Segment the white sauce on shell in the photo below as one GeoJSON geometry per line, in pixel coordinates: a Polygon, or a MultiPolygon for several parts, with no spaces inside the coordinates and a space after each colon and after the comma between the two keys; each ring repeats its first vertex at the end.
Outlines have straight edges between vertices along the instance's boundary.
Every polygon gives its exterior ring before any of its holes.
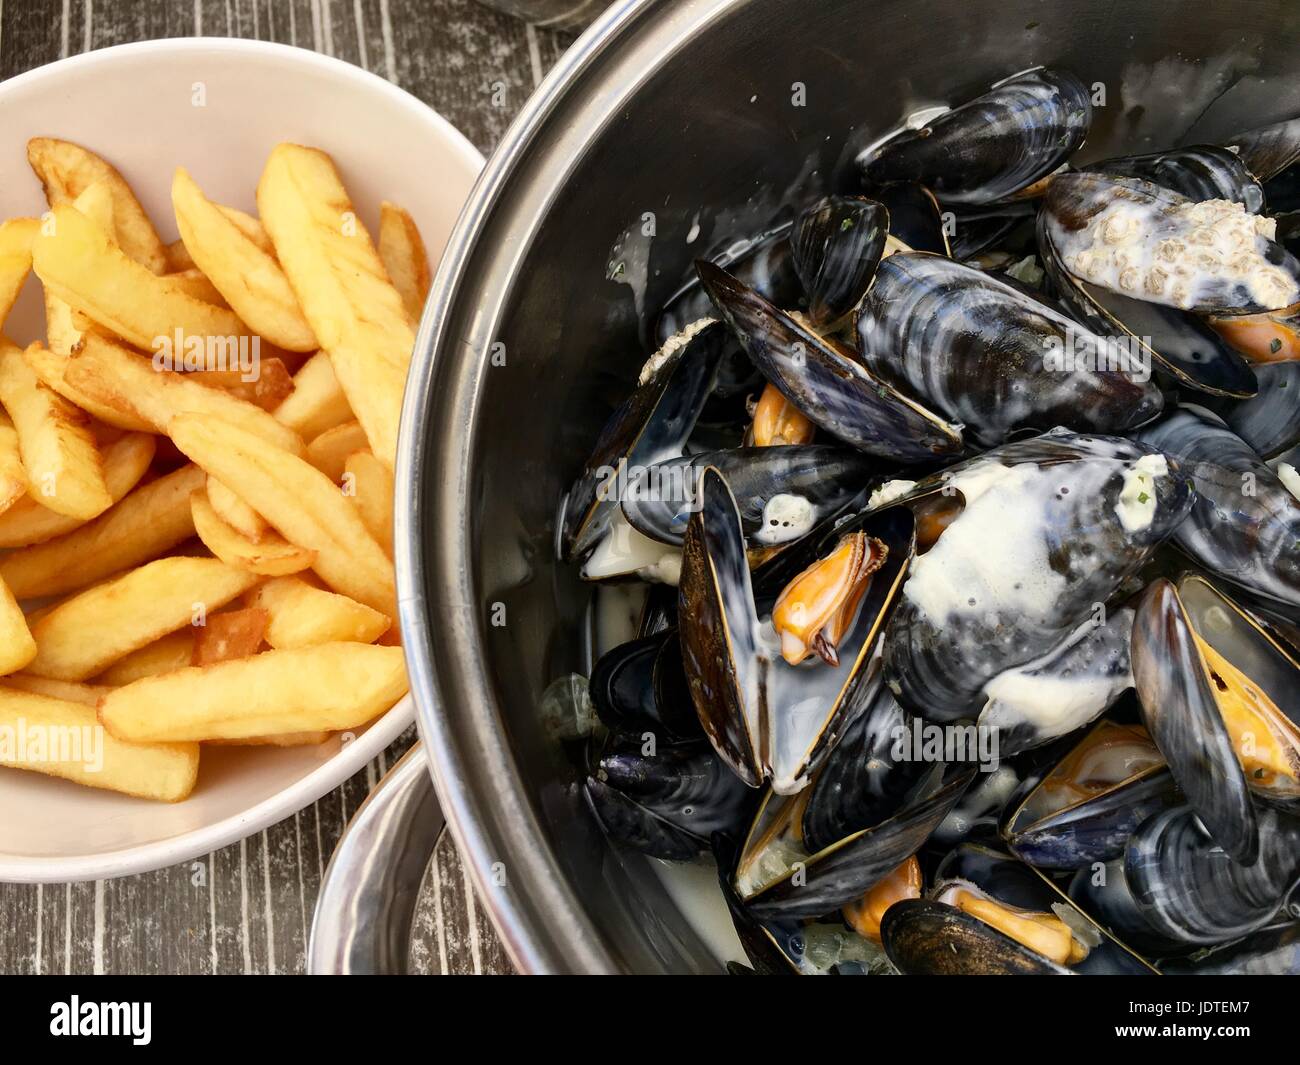
{"type": "Polygon", "coordinates": [[[1142,456],[1132,467],[1125,471],[1123,487],[1115,506],[1115,510],[1125,530],[1130,533],[1141,531],[1149,527],[1154,517],[1156,507],[1155,478],[1167,476],[1169,471],[1166,457],[1162,454],[1142,456]]]}
{"type": "Polygon", "coordinates": [[[634,574],[648,581],[676,586],[679,582],[681,566],[681,551],[645,536],[629,524],[620,509],[615,515],[608,530],[582,567],[582,577],[586,580],[598,580],[634,574]]]}
{"type": "Polygon", "coordinates": [[[883,507],[901,498],[913,490],[916,486],[916,481],[901,479],[894,479],[883,484],[871,493],[868,502],[868,509],[875,509],[883,507]]]}
{"type": "Polygon", "coordinates": [[[807,498],[796,494],[780,493],[770,498],[764,506],[761,526],[751,538],[759,544],[773,545],[795,540],[807,534],[816,522],[815,508],[807,498]]]}
{"type": "Polygon", "coordinates": [[[1282,485],[1300,502],[1300,474],[1293,465],[1283,462],[1278,465],[1276,472],[1282,485]]]}

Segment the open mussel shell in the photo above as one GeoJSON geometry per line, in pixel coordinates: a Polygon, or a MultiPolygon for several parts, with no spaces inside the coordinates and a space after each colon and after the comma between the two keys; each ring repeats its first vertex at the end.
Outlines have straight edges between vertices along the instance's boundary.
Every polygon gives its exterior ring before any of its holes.
{"type": "Polygon", "coordinates": [[[1227,148],[1213,145],[1194,145],[1147,154],[1112,158],[1087,166],[1087,170],[1145,179],[1196,201],[1215,199],[1241,203],[1249,213],[1260,213],[1264,205],[1264,191],[1259,178],[1251,171],[1241,157],[1227,148]]]}
{"type": "Polygon", "coordinates": [[[1071,970],[1048,960],[993,927],[955,907],[926,899],[898,901],[886,911],[882,921],[881,932],[886,954],[903,975],[1072,975],[1071,970]]]}
{"type": "MultiPolygon", "coordinates": [[[[1032,201],[1015,201],[1010,203],[965,209],[955,215],[952,222],[951,257],[959,261],[967,262],[995,249],[999,252],[1029,252],[1021,234],[1032,234],[1032,224],[1036,213],[1032,201]]],[[[915,250],[936,250],[932,248],[916,248],[915,250]]]]}
{"type": "Polygon", "coordinates": [[[1167,373],[1178,383],[1202,392],[1231,397],[1252,397],[1258,388],[1255,373],[1242,355],[1196,315],[1178,308],[1134,298],[1079,280],[1064,267],[1048,232],[1047,213],[1039,215],[1037,226],[1040,261],[1060,300],[1073,316],[1099,336],[1124,338],[1133,361],[1167,373]]]}
{"type": "Polygon", "coordinates": [[[594,707],[602,722],[612,731],[632,734],[651,733],[673,742],[703,738],[683,670],[679,639],[675,630],[669,629],[625,643],[607,652],[598,660],[591,673],[589,687],[594,707]]]}
{"type": "Polygon", "coordinates": [[[1202,946],[1228,942],[1269,925],[1300,878],[1300,821],[1270,810],[1259,811],[1257,857],[1251,864],[1240,864],[1210,838],[1193,808],[1181,807],[1162,812],[1145,823],[1131,838],[1124,859],[1124,880],[1138,908],[1157,935],[1173,941],[1202,946]]]}
{"type": "Polygon", "coordinates": [[[763,804],[743,848],[737,881],[749,910],[760,918],[815,917],[831,913],[861,898],[882,879],[919,850],[970,785],[978,770],[967,765],[931,763],[902,806],[881,822],[847,836],[810,855],[801,840],[801,815],[805,796],[782,797],[771,794],[763,804]]]}
{"type": "Polygon", "coordinates": [[[1086,975],[1153,974],[1153,968],[1077,906],[1052,880],[999,847],[967,842],[949,851],[936,867],[931,897],[938,901],[951,901],[949,889],[974,892],[993,902],[1014,910],[1058,918],[1068,929],[1084,957],[1057,963],[1075,972],[1086,975]]]}
{"type": "Polygon", "coordinates": [[[1018,857],[1037,868],[1070,870],[1120,857],[1131,834],[1147,817],[1177,802],[1177,789],[1157,749],[1143,730],[1102,720],[1022,799],[1009,807],[1001,829],[1008,846],[1018,857]]]}
{"type": "Polygon", "coordinates": [[[860,197],[827,196],[803,211],[795,220],[790,239],[795,267],[808,299],[808,317],[817,328],[831,327],[855,308],[870,285],[881,257],[890,228],[890,213],[880,202],[860,197]]]}
{"type": "Polygon", "coordinates": [[[1046,234],[1062,265],[1078,278],[1119,294],[1206,314],[1254,314],[1286,306],[1300,299],[1300,262],[1271,238],[1272,222],[1247,212],[1239,205],[1210,201],[1196,202],[1144,179],[1086,171],[1060,174],[1051,184],[1042,212],[1046,234]]]}
{"type": "Polygon", "coordinates": [[[907,386],[982,445],[995,446],[1020,430],[1045,430],[1058,426],[1087,432],[1122,433],[1154,419],[1164,406],[1161,392],[1126,363],[1127,352],[986,273],[939,256],[915,253],[893,255],[880,264],[874,284],[855,317],[859,352],[868,369],[880,377],[907,386]]]}
{"type": "Polygon", "coordinates": [[[1198,574],[1188,574],[1175,583],[1164,579],[1154,582],[1145,594],[1134,631],[1134,673],[1147,727],[1186,796],[1217,843],[1239,861],[1252,862],[1257,841],[1255,804],[1250,799],[1294,809],[1300,802],[1300,664],[1257,621],[1198,574]]]}
{"type": "Polygon", "coordinates": [[[900,462],[925,462],[961,451],[961,432],[884,381],[878,380],[859,363],[837,350],[830,342],[721,269],[708,262],[698,262],[696,267],[719,313],[726,320],[759,370],[808,418],[829,433],[867,453],[900,462]]]}
{"type": "Polygon", "coordinates": [[[1295,548],[1300,539],[1300,502],[1286,487],[1272,468],[1243,440],[1212,416],[1183,408],[1162,421],[1141,431],[1139,439],[1175,458],[1192,479],[1196,494],[1190,515],[1173,532],[1173,542],[1199,564],[1218,577],[1293,608],[1300,607],[1300,553],[1295,548]]]}
{"type": "Polygon", "coordinates": [[[621,505],[628,522],[640,533],[665,544],[680,546],[693,509],[700,473],[709,466],[719,470],[736,499],[748,547],[764,547],[789,543],[811,532],[822,521],[841,510],[867,483],[876,465],[859,452],[843,447],[817,444],[735,448],[673,459],[646,469],[628,488],[621,505]]]}
{"type": "Polygon", "coordinates": [[[869,190],[892,182],[916,181],[930,188],[944,204],[987,204],[1019,194],[1059,168],[1084,141],[1091,123],[1091,106],[1087,88],[1070,74],[1041,68],[1010,77],[972,101],[938,116],[919,129],[906,129],[865,151],[856,161],[869,190]]]}
{"type": "Polygon", "coordinates": [[[1258,837],[1254,804],[1216,697],[1216,687],[1198,648],[1196,629],[1176,585],[1162,578],[1150,585],[1138,608],[1133,637],[1133,670],[1145,725],[1192,807],[1200,814],[1213,839],[1237,860],[1248,863],[1255,859],[1258,837]]]}
{"type": "Polygon", "coordinates": [[[727,339],[726,328],[717,321],[700,321],[670,339],[651,362],[658,367],[651,372],[608,420],[581,475],[573,486],[566,502],[562,535],[563,556],[569,560],[588,554],[604,534],[618,509],[619,479],[635,468],[650,465],[678,455],[691,432],[709,394],[727,339]]]}
{"type": "Polygon", "coordinates": [[[908,795],[918,786],[930,767],[924,762],[894,758],[900,741],[910,733],[912,716],[900,706],[887,687],[880,684],[868,708],[845,731],[811,785],[802,817],[802,839],[805,847],[814,853],[857,831],[882,822],[905,803],[908,795]]]}
{"type": "Polygon", "coordinates": [[[1300,161],[1300,118],[1292,118],[1237,134],[1227,139],[1226,146],[1237,154],[1245,166],[1262,181],[1268,182],[1300,161]]]}
{"type": "MultiPolygon", "coordinates": [[[[684,543],[679,613],[683,659],[688,682],[703,729],[722,758],[746,782],[756,787],[770,776],[775,791],[786,793],[798,791],[853,718],[863,710],[878,672],[869,667],[871,653],[913,554],[911,514],[901,508],[860,516],[827,534],[841,536],[860,531],[884,544],[888,552],[881,567],[873,573],[854,619],[838,643],[839,666],[810,662],[792,667],[782,657],[771,624],[760,624],[735,500],[719,471],[709,467],[701,479],[699,508],[689,523],[684,543]]],[[[824,537],[812,537],[791,549],[808,562],[824,556],[831,546],[824,537]]]]}
{"type": "Polygon", "coordinates": [[[1088,725],[1112,706],[1132,685],[1129,651],[1134,611],[1125,607],[1109,612],[1103,621],[1092,616],[1061,642],[1037,658],[992,677],[984,689],[986,701],[977,721],[982,728],[996,730],[1002,755],[1011,755],[1043,745],[1088,725]]]}
{"type": "Polygon", "coordinates": [[[889,235],[909,250],[948,255],[951,250],[942,210],[932,192],[924,186],[913,182],[900,182],[874,190],[874,198],[888,210],[889,235]]]}
{"type": "MultiPolygon", "coordinates": [[[[705,256],[780,307],[797,307],[803,300],[803,290],[795,267],[790,240],[792,223],[787,221],[745,239],[736,241],[720,252],[705,256]]],[[[693,322],[713,315],[712,302],[700,283],[697,273],[693,269],[686,281],[666,301],[655,323],[654,343],[661,344],[693,322]]]]}
{"type": "Polygon", "coordinates": [[[917,557],[886,631],[885,677],[906,707],[932,721],[977,717],[986,700],[985,687],[994,677],[1044,656],[1067,640],[1144,564],[1152,551],[1186,515],[1191,501],[1187,480],[1160,455],[1129,440],[1054,432],[1011,443],[945,472],[945,489],[961,493],[967,504],[930,549],[917,557]],[[1141,506],[1138,511],[1120,503],[1130,499],[1141,506]]]}

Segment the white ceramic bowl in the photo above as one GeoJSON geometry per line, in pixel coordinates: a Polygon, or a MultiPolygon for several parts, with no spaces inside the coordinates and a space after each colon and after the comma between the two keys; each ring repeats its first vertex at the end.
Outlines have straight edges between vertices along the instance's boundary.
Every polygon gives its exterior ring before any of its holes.
{"type": "MultiPolygon", "coordinates": [[[[173,169],[183,164],[214,199],[253,211],[255,187],[265,158],[274,144],[285,140],[321,147],[333,156],[367,226],[376,233],[380,200],[399,202],[413,213],[435,265],[483,161],[471,144],[434,111],[382,79],[340,61],[288,46],[224,39],[148,41],[78,56],[0,83],[0,217],[40,214],[47,207],[25,157],[29,137],[47,134],[83,144],[108,157],[128,178],[166,241],[177,236],[168,196],[173,169]]],[[[169,806],[88,789],[29,773],[0,769],[0,881],[49,882],[103,878],[148,871],[208,853],[288,817],[344,782],[395,739],[414,719],[410,697],[348,742],[293,749],[205,750],[197,790],[188,801],[169,806]]],[[[31,281],[5,330],[21,343],[42,336],[38,287],[31,281]]]]}

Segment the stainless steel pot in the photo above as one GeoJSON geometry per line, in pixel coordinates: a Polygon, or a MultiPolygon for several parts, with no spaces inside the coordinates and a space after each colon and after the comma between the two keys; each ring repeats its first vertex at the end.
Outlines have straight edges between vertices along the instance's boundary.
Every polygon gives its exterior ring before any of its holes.
{"type": "MultiPolygon", "coordinates": [[[[558,504],[614,403],[626,393],[643,359],[639,312],[656,307],[680,280],[695,255],[780,208],[843,182],[850,151],[918,105],[968,98],[999,78],[1036,64],[1062,65],[1096,86],[1097,118],[1084,157],[1227,135],[1236,128],[1300,114],[1300,7],[1287,0],[1240,0],[1236,3],[998,0],[627,0],[608,11],[561,61],[509,131],[487,169],[449,247],[420,337],[404,418],[397,534],[402,620],[428,761],[452,830],[515,963],[527,972],[717,971],[717,963],[643,860],[609,849],[582,804],[568,761],[542,731],[536,709],[548,680],[583,667],[583,613],[590,594],[553,552],[558,504]],[[636,243],[646,215],[654,217],[654,239],[636,243]]],[[[316,942],[316,968],[400,968],[415,876],[427,855],[385,851],[424,823],[418,847],[428,847],[436,808],[420,804],[421,774],[408,768],[376,797],[330,879],[316,942]]]]}

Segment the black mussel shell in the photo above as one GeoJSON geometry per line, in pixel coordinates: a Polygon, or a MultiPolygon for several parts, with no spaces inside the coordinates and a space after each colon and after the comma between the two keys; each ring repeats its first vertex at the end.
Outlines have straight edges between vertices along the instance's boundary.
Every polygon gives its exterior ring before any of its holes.
{"type": "Polygon", "coordinates": [[[830,343],[721,269],[701,261],[696,267],[718,310],[740,340],[756,367],[808,418],[834,436],[870,454],[900,462],[926,462],[961,450],[961,432],[884,382],[875,378],[860,364],[832,347],[830,343]]]}
{"type": "Polygon", "coordinates": [[[1172,774],[1218,844],[1237,860],[1247,863],[1255,861],[1258,838],[1255,810],[1247,783],[1221,715],[1212,683],[1204,670],[1192,627],[1176,585],[1162,578],[1150,584],[1138,607],[1133,636],[1133,671],[1146,728],[1164,756],[1172,774]]]}
{"type": "Polygon", "coordinates": [[[1200,945],[1222,943],[1261,929],[1271,922],[1300,877],[1300,821],[1270,810],[1259,811],[1257,858],[1251,865],[1238,863],[1209,837],[1192,807],[1181,807],[1162,812],[1145,823],[1131,839],[1124,859],[1125,881],[1140,911],[1157,934],[1171,940],[1200,945]]]}
{"type": "Polygon", "coordinates": [[[1300,604],[1300,504],[1275,473],[1251,447],[1212,417],[1184,409],[1140,432],[1139,439],[1177,459],[1195,487],[1195,501],[1189,516],[1173,532],[1173,541],[1196,562],[1218,577],[1296,609],[1300,604]]]}
{"type": "Polygon", "coordinates": [[[922,898],[895,903],[884,914],[881,930],[885,950],[892,963],[905,975],[1072,975],[1071,970],[1046,959],[982,921],[954,907],[922,898]]]}
{"type": "Polygon", "coordinates": [[[1259,180],[1239,156],[1227,148],[1211,145],[1196,145],[1142,155],[1112,158],[1091,165],[1084,169],[1145,179],[1196,201],[1217,199],[1240,203],[1251,213],[1260,213],[1264,204],[1264,191],[1259,180]]]}
{"type": "MultiPolygon", "coordinates": [[[[1008,244],[1012,244],[1015,250],[1027,252],[1019,233],[1026,227],[1031,234],[1035,211],[1033,203],[1028,201],[1018,201],[1013,203],[992,205],[987,207],[962,210],[954,216],[951,246],[952,258],[965,262],[992,250],[1009,251],[1008,244]],[[1011,241],[1012,234],[1016,234],[1015,242],[1011,241]]],[[[914,250],[936,250],[918,248],[914,250]]]]}
{"type": "Polygon", "coordinates": [[[1226,146],[1235,151],[1246,167],[1261,180],[1267,182],[1293,166],[1300,158],[1300,118],[1293,118],[1237,134],[1226,141],[1226,146]]]}
{"type": "Polygon", "coordinates": [[[704,848],[704,842],[650,811],[616,789],[594,778],[588,778],[584,785],[584,793],[590,808],[606,835],[616,842],[657,858],[675,861],[688,861],[700,854],[704,848]]]}
{"type": "Polygon", "coordinates": [[[928,552],[918,556],[886,631],[885,676],[905,706],[929,720],[948,721],[976,717],[984,705],[984,686],[997,675],[1043,656],[1066,640],[1146,562],[1152,551],[1187,514],[1191,496],[1187,482],[1170,463],[1167,475],[1149,475],[1154,505],[1149,522],[1129,530],[1116,506],[1128,480],[1142,472],[1139,463],[1154,452],[1129,440],[1055,432],[1011,443],[945,472],[949,490],[988,485],[991,462],[1011,469],[1005,484],[988,486],[975,507],[967,505],[928,552]],[[1022,598],[1017,588],[992,580],[999,552],[1038,551],[1037,537],[1055,590],[1051,596],[1022,598]],[[965,587],[965,600],[943,589],[965,587]],[[1010,522],[1020,522],[1024,531],[1013,537],[1010,522]],[[991,525],[985,524],[993,514],[1005,515],[991,525]]]}
{"type": "Polygon", "coordinates": [[[938,256],[912,253],[892,255],[880,265],[875,282],[856,316],[857,347],[867,368],[878,376],[904,385],[949,419],[964,426],[967,435],[984,446],[995,446],[1021,430],[1045,430],[1058,426],[1086,432],[1122,433],[1148,422],[1161,412],[1164,398],[1157,387],[1124,361],[1127,352],[985,272],[938,256]]]}
{"type": "Polygon", "coordinates": [[[790,238],[795,266],[808,299],[808,315],[814,326],[825,327],[837,322],[854,309],[871,283],[880,260],[890,228],[890,213],[880,202],[860,197],[828,196],[803,211],[795,221],[790,238]]]}
{"type": "Polygon", "coordinates": [[[618,508],[618,470],[627,472],[680,454],[711,389],[727,339],[725,327],[715,321],[698,330],[676,349],[659,369],[616,410],[603,429],[592,454],[566,501],[562,539],[565,560],[577,559],[590,551],[605,533],[618,508]]]}
{"type": "MultiPolygon", "coordinates": [[[[803,291],[795,266],[789,238],[793,223],[787,221],[749,239],[736,241],[724,251],[706,257],[778,306],[794,308],[803,300],[803,291]]],[[[661,344],[693,322],[714,315],[712,302],[700,283],[696,272],[692,270],[688,279],[666,302],[655,324],[654,342],[661,344]]]]}
{"type": "Polygon", "coordinates": [[[1264,459],[1272,459],[1300,444],[1300,362],[1293,361],[1259,365],[1253,368],[1258,382],[1258,395],[1235,403],[1209,404],[1236,434],[1264,459]]]}
{"type": "Polygon", "coordinates": [[[680,644],[675,630],[669,629],[621,645],[604,654],[593,668],[589,683],[593,704],[602,722],[613,731],[633,734],[652,733],[672,742],[703,738],[682,667],[680,644]]]}
{"type": "Polygon", "coordinates": [[[944,204],[985,204],[1014,196],[1053,172],[1083,143],[1091,123],[1091,104],[1087,89],[1073,75],[1041,68],[1010,77],[972,101],[938,116],[920,129],[905,130],[864,152],[857,161],[868,189],[900,181],[916,181],[930,188],[944,204]]]}
{"type": "Polygon", "coordinates": [[[877,465],[859,452],[839,446],[813,444],[766,447],[741,447],[673,459],[649,468],[630,485],[622,503],[625,518],[639,532],[663,543],[680,546],[693,508],[699,476],[703,468],[714,467],[722,474],[737,500],[747,544],[751,547],[773,546],[801,538],[830,516],[836,514],[863,489],[877,465]]]}
{"type": "MultiPolygon", "coordinates": [[[[1178,802],[1177,788],[1167,768],[1161,764],[1141,764],[1141,768],[1093,795],[1037,812],[1038,800],[1044,791],[1054,786],[1056,772],[1070,770],[1070,754],[1061,766],[1051,772],[1021,800],[1008,807],[1002,830],[1009,848],[1025,862],[1037,868],[1071,870],[1097,862],[1106,862],[1120,857],[1133,831],[1153,814],[1178,802]]],[[[1124,742],[1132,732],[1107,721],[1099,722],[1075,749],[1110,740],[1124,742]]]]}
{"type": "Polygon", "coordinates": [[[1300,975],[1300,923],[1288,922],[1256,932],[1232,944],[1214,949],[1192,960],[1172,962],[1162,966],[1162,971],[1172,975],[1277,975],[1300,975]]]}
{"type": "Polygon", "coordinates": [[[875,198],[889,211],[889,235],[911,250],[947,255],[951,252],[942,211],[933,194],[922,185],[914,183],[895,183],[875,190],[875,198]]]}

